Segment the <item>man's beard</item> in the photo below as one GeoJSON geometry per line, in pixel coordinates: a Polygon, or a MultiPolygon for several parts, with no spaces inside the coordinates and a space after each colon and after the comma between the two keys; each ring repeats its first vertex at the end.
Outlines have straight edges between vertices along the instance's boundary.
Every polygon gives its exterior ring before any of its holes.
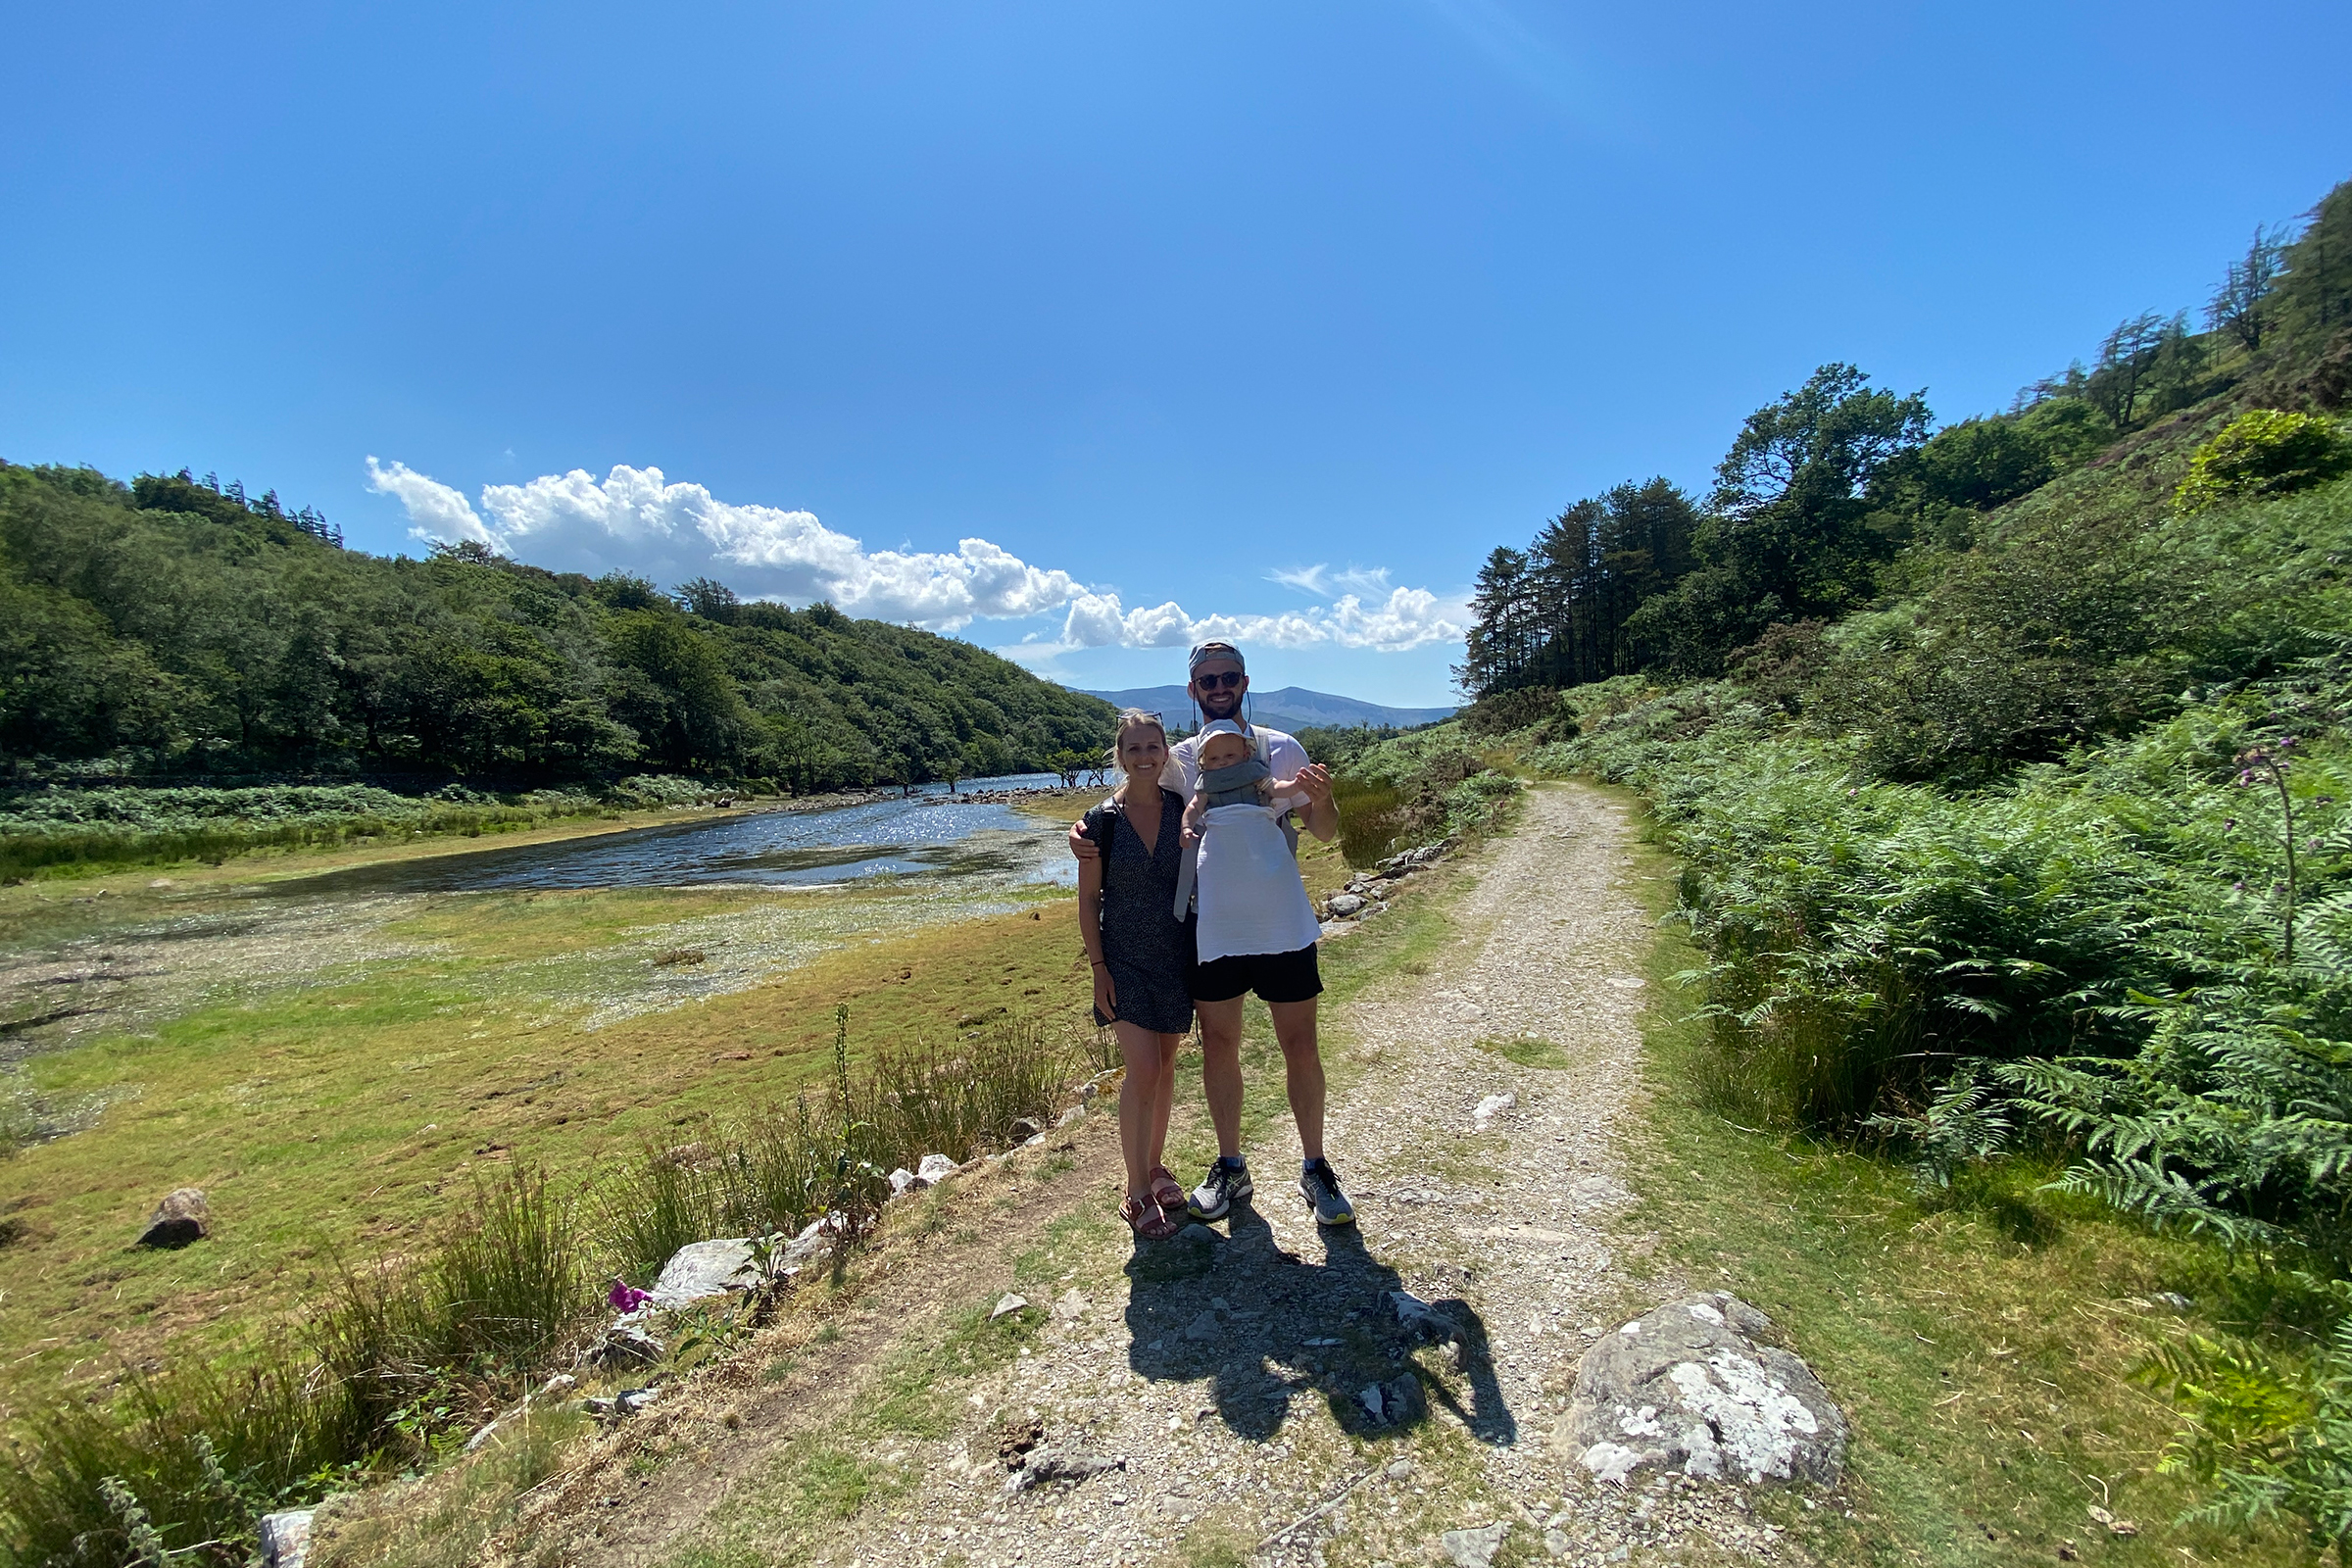
{"type": "Polygon", "coordinates": [[[1239,711],[1243,698],[1241,691],[1221,689],[1204,694],[1198,699],[1204,714],[1212,720],[1233,718],[1239,711]]]}

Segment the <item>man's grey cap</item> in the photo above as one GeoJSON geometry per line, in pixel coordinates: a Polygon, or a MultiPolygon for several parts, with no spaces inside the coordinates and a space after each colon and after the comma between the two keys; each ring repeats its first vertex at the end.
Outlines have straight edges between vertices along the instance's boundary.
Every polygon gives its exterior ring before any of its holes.
{"type": "Polygon", "coordinates": [[[1243,654],[1230,643],[1211,641],[1196,646],[1190,653],[1187,675],[1197,672],[1204,662],[1229,661],[1246,673],[1247,668],[1243,654]]]}

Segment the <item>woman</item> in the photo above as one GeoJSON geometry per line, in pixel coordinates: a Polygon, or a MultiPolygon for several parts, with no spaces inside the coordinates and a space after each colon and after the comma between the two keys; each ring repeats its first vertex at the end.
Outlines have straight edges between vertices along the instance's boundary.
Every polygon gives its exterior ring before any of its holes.
{"type": "Polygon", "coordinates": [[[1096,1022],[1113,1028],[1127,1067],[1118,1102],[1127,1178],[1121,1216],[1147,1241],[1174,1236],[1185,1222],[1187,1196],[1163,1164],[1177,1053],[1194,1017],[1186,981],[1194,956],[1192,927],[1171,912],[1180,860],[1184,798],[1158,783],[1169,754],[1164,728],[1156,715],[1131,709],[1118,717],[1112,756],[1125,778],[1116,796],[1087,812],[1080,829],[1102,853],[1079,862],[1080,929],[1093,972],[1096,1022]]]}

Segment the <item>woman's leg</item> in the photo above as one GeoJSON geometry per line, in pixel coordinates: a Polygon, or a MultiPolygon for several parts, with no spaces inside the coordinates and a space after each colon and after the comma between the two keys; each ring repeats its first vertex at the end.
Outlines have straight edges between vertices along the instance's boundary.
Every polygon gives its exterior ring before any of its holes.
{"type": "Polygon", "coordinates": [[[1126,1066],[1119,1093],[1120,1133],[1126,1169],[1126,1196],[1139,1199],[1149,1197],[1154,1154],[1154,1128],[1164,1137],[1165,1110],[1160,1087],[1167,1073],[1161,1035],[1121,1020],[1113,1025],[1126,1066]]]}
{"type": "Polygon", "coordinates": [[[1159,1071],[1154,1102],[1154,1112],[1151,1127],[1151,1140],[1148,1169],[1164,1167],[1166,1142],[1172,1104],[1177,1058],[1185,1036],[1178,1034],[1161,1034],[1156,1037],[1160,1050],[1159,1071]]]}

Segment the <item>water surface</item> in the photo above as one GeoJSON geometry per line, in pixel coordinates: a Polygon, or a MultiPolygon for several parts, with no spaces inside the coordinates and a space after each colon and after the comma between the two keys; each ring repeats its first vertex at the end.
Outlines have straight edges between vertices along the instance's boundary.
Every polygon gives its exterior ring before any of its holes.
{"type": "MultiPolygon", "coordinates": [[[[1074,884],[1076,866],[1063,842],[1064,828],[1024,815],[1004,804],[964,804],[947,799],[944,786],[932,786],[912,797],[823,810],[770,811],[669,823],[577,839],[504,847],[367,865],[272,882],[260,891],[271,897],[687,886],[722,884],[824,885],[882,875],[980,876],[1002,881],[1074,884]]],[[[966,781],[959,793],[1054,785],[1055,775],[1034,774],[966,781]]]]}

